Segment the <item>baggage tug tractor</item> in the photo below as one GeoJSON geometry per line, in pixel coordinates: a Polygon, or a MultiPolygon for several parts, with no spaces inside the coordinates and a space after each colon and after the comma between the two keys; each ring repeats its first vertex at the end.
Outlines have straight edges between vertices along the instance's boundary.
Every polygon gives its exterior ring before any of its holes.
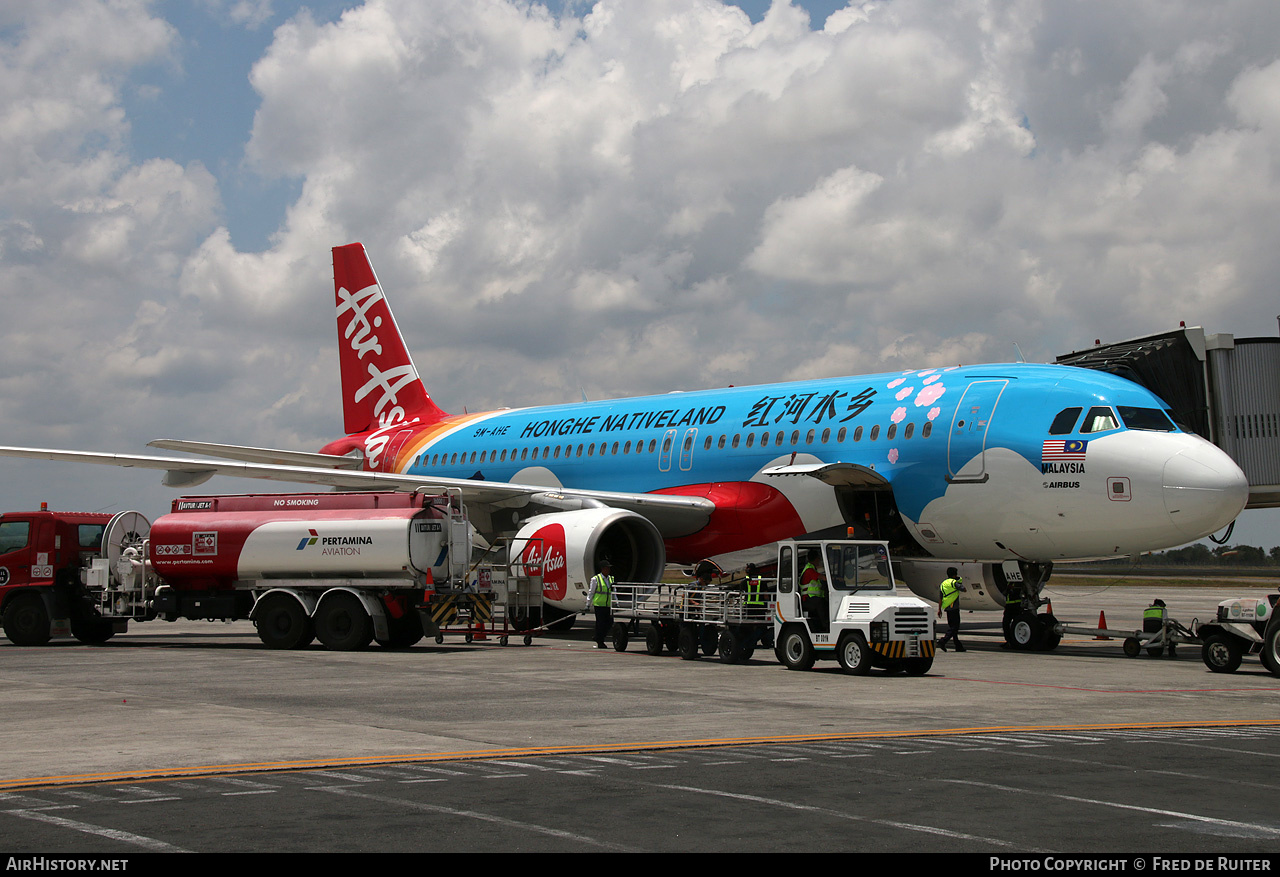
{"type": "MultiPolygon", "coordinates": [[[[71,633],[85,643],[103,642],[131,622],[164,619],[253,620],[264,645],[278,649],[302,648],[317,639],[330,650],[362,649],[374,640],[385,647],[408,647],[432,631],[417,609],[427,593],[466,584],[470,554],[470,527],[457,496],[418,493],[346,493],[198,496],[176,498],[169,513],[151,524],[137,511],[120,512],[104,523],[74,521],[80,528],[80,552],[40,553],[42,579],[8,577],[0,589],[6,635],[18,645],[42,645],[69,616],[71,633]],[[86,549],[90,524],[96,524],[101,542],[86,549]]],[[[38,542],[43,529],[31,526],[38,542]]],[[[56,521],[62,513],[42,512],[56,521]]]]}
{"type": "Polygon", "coordinates": [[[791,670],[810,669],[818,657],[835,657],[846,672],[863,676],[873,667],[922,675],[931,668],[935,651],[932,605],[913,596],[898,596],[887,545],[881,542],[820,540],[779,542],[774,626],[775,650],[778,660],[791,670]]]}

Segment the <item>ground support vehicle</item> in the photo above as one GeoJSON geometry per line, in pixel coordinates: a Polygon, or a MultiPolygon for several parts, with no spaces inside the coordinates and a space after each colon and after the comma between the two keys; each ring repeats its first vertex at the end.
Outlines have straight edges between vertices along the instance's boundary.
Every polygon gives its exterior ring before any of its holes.
{"type": "Polygon", "coordinates": [[[0,516],[0,610],[6,635],[17,645],[40,645],[66,630],[85,643],[101,643],[133,621],[160,619],[253,620],[263,644],[276,649],[300,649],[316,639],[332,650],[360,649],[375,641],[387,648],[407,648],[436,629],[430,615],[416,610],[425,592],[446,593],[467,589],[472,528],[457,494],[408,493],[326,493],[180,497],[153,525],[139,512],[125,511],[113,516],[50,512],[0,516]]]}
{"type": "Polygon", "coordinates": [[[1280,616],[1276,610],[1280,594],[1270,594],[1263,598],[1243,598],[1222,601],[1218,606],[1216,620],[1200,624],[1196,630],[1202,642],[1202,660],[1211,671],[1222,673],[1236,672],[1244,655],[1257,654],[1265,668],[1274,675],[1280,676],[1280,616]]]}
{"type": "Polygon", "coordinates": [[[931,668],[935,653],[933,606],[913,596],[899,596],[886,543],[854,540],[787,541],[778,544],[777,591],[774,616],[775,656],[790,670],[810,669],[818,658],[836,658],[845,672],[864,676],[872,667],[921,675],[931,668]]]}
{"type": "Polygon", "coordinates": [[[1129,657],[1138,657],[1145,651],[1150,658],[1166,655],[1171,658],[1176,658],[1178,645],[1198,645],[1202,641],[1193,621],[1192,628],[1188,628],[1176,620],[1165,616],[1159,625],[1151,630],[1140,629],[1132,630],[1087,627],[1079,624],[1056,622],[1054,630],[1057,637],[1067,634],[1090,636],[1101,639],[1123,640],[1123,653],[1129,657]]]}
{"type": "Polygon", "coordinates": [[[441,644],[449,633],[461,635],[467,643],[494,639],[501,645],[507,645],[511,636],[521,636],[525,645],[531,644],[533,636],[546,630],[547,625],[535,625],[542,602],[542,577],[527,568],[510,549],[509,543],[503,542],[493,546],[486,556],[486,561],[472,565],[465,580],[428,589],[418,606],[424,628],[441,644]]]}
{"type": "Polygon", "coordinates": [[[748,603],[746,591],[697,584],[619,583],[612,588],[612,612],[614,620],[611,636],[615,650],[625,651],[632,636],[644,635],[647,653],[657,656],[665,649],[687,660],[718,654],[725,663],[741,663],[751,658],[758,644],[771,645],[773,596],[765,594],[761,603],[748,603]]]}

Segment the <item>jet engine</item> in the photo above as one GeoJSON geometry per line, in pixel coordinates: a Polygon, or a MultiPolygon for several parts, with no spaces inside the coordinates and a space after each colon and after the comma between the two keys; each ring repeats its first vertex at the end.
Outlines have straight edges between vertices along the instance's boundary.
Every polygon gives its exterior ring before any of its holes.
{"type": "Polygon", "coordinates": [[[572,611],[581,610],[588,580],[597,572],[597,564],[604,559],[611,561],[613,577],[619,582],[659,582],[665,568],[665,546],[660,533],[648,519],[631,511],[609,508],[591,508],[535,516],[523,522],[513,542],[513,549],[529,574],[542,576],[544,601],[572,611]]]}

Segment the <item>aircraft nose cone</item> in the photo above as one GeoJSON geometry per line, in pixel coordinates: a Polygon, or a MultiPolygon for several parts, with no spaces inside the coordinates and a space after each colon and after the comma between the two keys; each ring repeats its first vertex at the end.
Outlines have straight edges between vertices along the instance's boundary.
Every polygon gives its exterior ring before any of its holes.
{"type": "Polygon", "coordinates": [[[1163,472],[1163,492],[1166,509],[1177,531],[1190,541],[1204,537],[1226,526],[1238,516],[1248,500],[1249,488],[1246,476],[1228,455],[1208,442],[1202,442],[1193,447],[1180,450],[1166,461],[1163,472]]]}

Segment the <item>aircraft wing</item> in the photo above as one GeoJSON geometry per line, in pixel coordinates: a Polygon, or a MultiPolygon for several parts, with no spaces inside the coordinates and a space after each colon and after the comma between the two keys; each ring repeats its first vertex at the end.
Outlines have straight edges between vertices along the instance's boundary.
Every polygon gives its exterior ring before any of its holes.
{"type": "MultiPolygon", "coordinates": [[[[334,468],[335,463],[317,466],[241,461],[205,460],[78,451],[0,446],[0,456],[56,461],[66,461],[165,471],[164,482],[167,486],[185,488],[197,485],[216,475],[328,486],[348,490],[410,490],[418,488],[458,490],[467,502],[495,509],[526,509],[533,513],[609,506],[633,511],[651,520],[665,539],[685,535],[704,527],[716,505],[704,497],[555,488],[502,482],[349,470],[334,468]]],[[[325,455],[297,454],[301,457],[325,455]]],[[[348,458],[329,458],[349,462],[348,458]]]]}

